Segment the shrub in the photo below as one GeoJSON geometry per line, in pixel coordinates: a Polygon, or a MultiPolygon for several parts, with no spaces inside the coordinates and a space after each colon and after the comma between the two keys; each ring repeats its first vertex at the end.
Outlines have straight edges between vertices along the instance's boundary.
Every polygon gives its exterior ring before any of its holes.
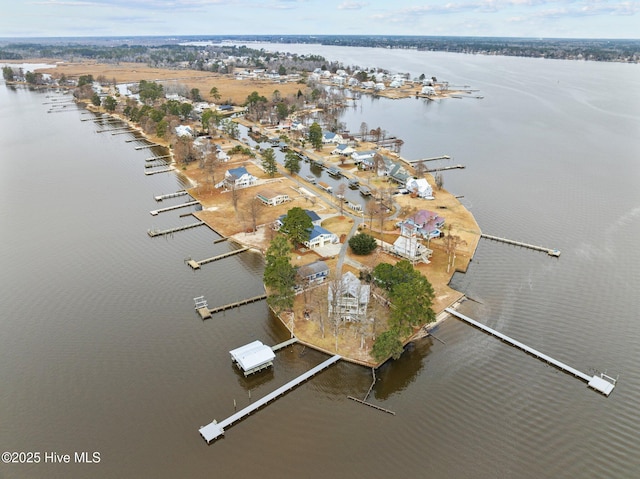
{"type": "Polygon", "coordinates": [[[354,254],[361,255],[368,255],[376,249],[377,245],[376,241],[374,237],[368,234],[364,233],[358,233],[349,240],[349,245],[354,254]]]}

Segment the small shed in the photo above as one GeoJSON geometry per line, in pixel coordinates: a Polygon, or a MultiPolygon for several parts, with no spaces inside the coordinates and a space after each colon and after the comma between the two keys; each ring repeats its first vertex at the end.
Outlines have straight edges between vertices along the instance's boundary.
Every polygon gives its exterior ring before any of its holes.
{"type": "Polygon", "coordinates": [[[257,340],[250,343],[230,351],[229,352],[233,361],[243,373],[246,376],[272,366],[275,355],[271,347],[265,345],[260,341],[257,340]]]}

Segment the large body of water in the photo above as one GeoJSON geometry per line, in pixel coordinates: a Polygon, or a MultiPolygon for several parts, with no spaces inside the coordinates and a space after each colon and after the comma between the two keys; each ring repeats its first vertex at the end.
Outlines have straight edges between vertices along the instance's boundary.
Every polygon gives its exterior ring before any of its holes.
{"type": "Polygon", "coordinates": [[[468,168],[445,174],[445,187],[463,198],[485,232],[563,250],[560,258],[482,240],[469,272],[455,276],[452,285],[482,303],[464,302],[462,312],[584,372],[604,371],[621,378],[608,399],[587,388],[586,384],[451,318],[436,333],[446,344],[427,339],[413,345],[400,360],[382,367],[370,400],[397,413],[395,417],[355,404],[346,395],[363,396],[370,385],[370,370],[341,362],[227,431],[226,437],[207,447],[197,429],[244,406],[322,361],[327,356],[297,347],[278,353],[273,370],[246,380],[233,369],[227,351],[257,338],[270,345],[288,337],[262,301],[202,322],[193,311],[193,297],[203,295],[214,305],[261,292],[262,259],[249,252],[193,271],[183,263],[186,257],[204,258],[231,248],[205,227],[163,238],[148,238],[147,229],[173,226],[193,220],[179,217],[183,210],[152,217],[148,211],[158,207],[152,196],[184,187],[174,174],[143,176],[143,164],[150,150],[135,151],[127,136],[95,132],[109,127],[82,120],[82,112],[48,113],[47,94],[0,86],[0,365],[0,450],[41,452],[41,464],[0,464],[0,478],[222,477],[259,477],[634,478],[640,474],[640,366],[640,299],[640,145],[640,66],[367,49],[287,45],[287,50],[310,51],[343,62],[431,76],[479,89],[484,98],[440,101],[363,99],[342,118],[354,132],[364,120],[404,139],[403,156],[415,158],[448,154],[468,168]],[[99,464],[44,464],[44,453],[71,454],[100,452],[99,464]]]}

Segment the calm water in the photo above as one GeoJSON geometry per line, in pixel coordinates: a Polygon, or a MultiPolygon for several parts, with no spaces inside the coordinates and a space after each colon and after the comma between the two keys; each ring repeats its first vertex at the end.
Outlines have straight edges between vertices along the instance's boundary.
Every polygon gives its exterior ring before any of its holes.
{"type": "MultiPolygon", "coordinates": [[[[288,337],[286,333],[261,302],[201,322],[194,313],[192,298],[204,294],[212,305],[260,293],[262,260],[248,253],[193,271],[184,264],[185,257],[202,258],[230,249],[206,227],[164,238],[149,238],[145,231],[190,222],[180,210],[151,217],[148,211],[158,207],[152,196],[182,189],[182,180],[171,173],[146,177],[142,166],[150,150],[135,151],[129,135],[111,135],[78,111],[47,114],[46,94],[0,87],[0,257],[2,314],[0,318],[0,450],[69,453],[99,451],[100,464],[0,465],[2,478],[167,477],[260,477],[635,478],[640,474],[639,366],[640,256],[636,243],[640,235],[640,99],[638,66],[290,45],[342,61],[430,75],[479,89],[484,98],[435,102],[363,100],[342,119],[356,132],[362,120],[404,138],[403,156],[414,158],[448,154],[468,168],[445,174],[445,187],[463,198],[485,232],[562,249],[560,259],[482,240],[468,274],[454,276],[453,286],[483,303],[465,302],[461,311],[585,372],[607,370],[621,380],[609,399],[589,390],[585,384],[451,318],[435,333],[447,344],[425,340],[415,344],[399,361],[382,367],[371,400],[398,413],[393,417],[356,404],[345,397],[365,395],[370,383],[370,370],[340,363],[229,430],[225,438],[207,447],[196,431],[200,426],[233,413],[233,402],[242,407],[314,365],[326,356],[296,348],[279,353],[273,371],[246,380],[231,367],[228,350],[257,338],[270,345],[288,337]]],[[[183,202],[181,197],[160,205],[183,202]]]]}

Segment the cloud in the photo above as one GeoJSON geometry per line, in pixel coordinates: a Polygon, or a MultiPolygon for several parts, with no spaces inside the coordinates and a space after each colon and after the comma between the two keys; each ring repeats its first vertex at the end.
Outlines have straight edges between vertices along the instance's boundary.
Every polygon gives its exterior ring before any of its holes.
{"type": "Polygon", "coordinates": [[[361,2],[352,2],[346,1],[336,7],[340,10],[359,10],[367,6],[368,4],[369,3],[361,2]]]}

